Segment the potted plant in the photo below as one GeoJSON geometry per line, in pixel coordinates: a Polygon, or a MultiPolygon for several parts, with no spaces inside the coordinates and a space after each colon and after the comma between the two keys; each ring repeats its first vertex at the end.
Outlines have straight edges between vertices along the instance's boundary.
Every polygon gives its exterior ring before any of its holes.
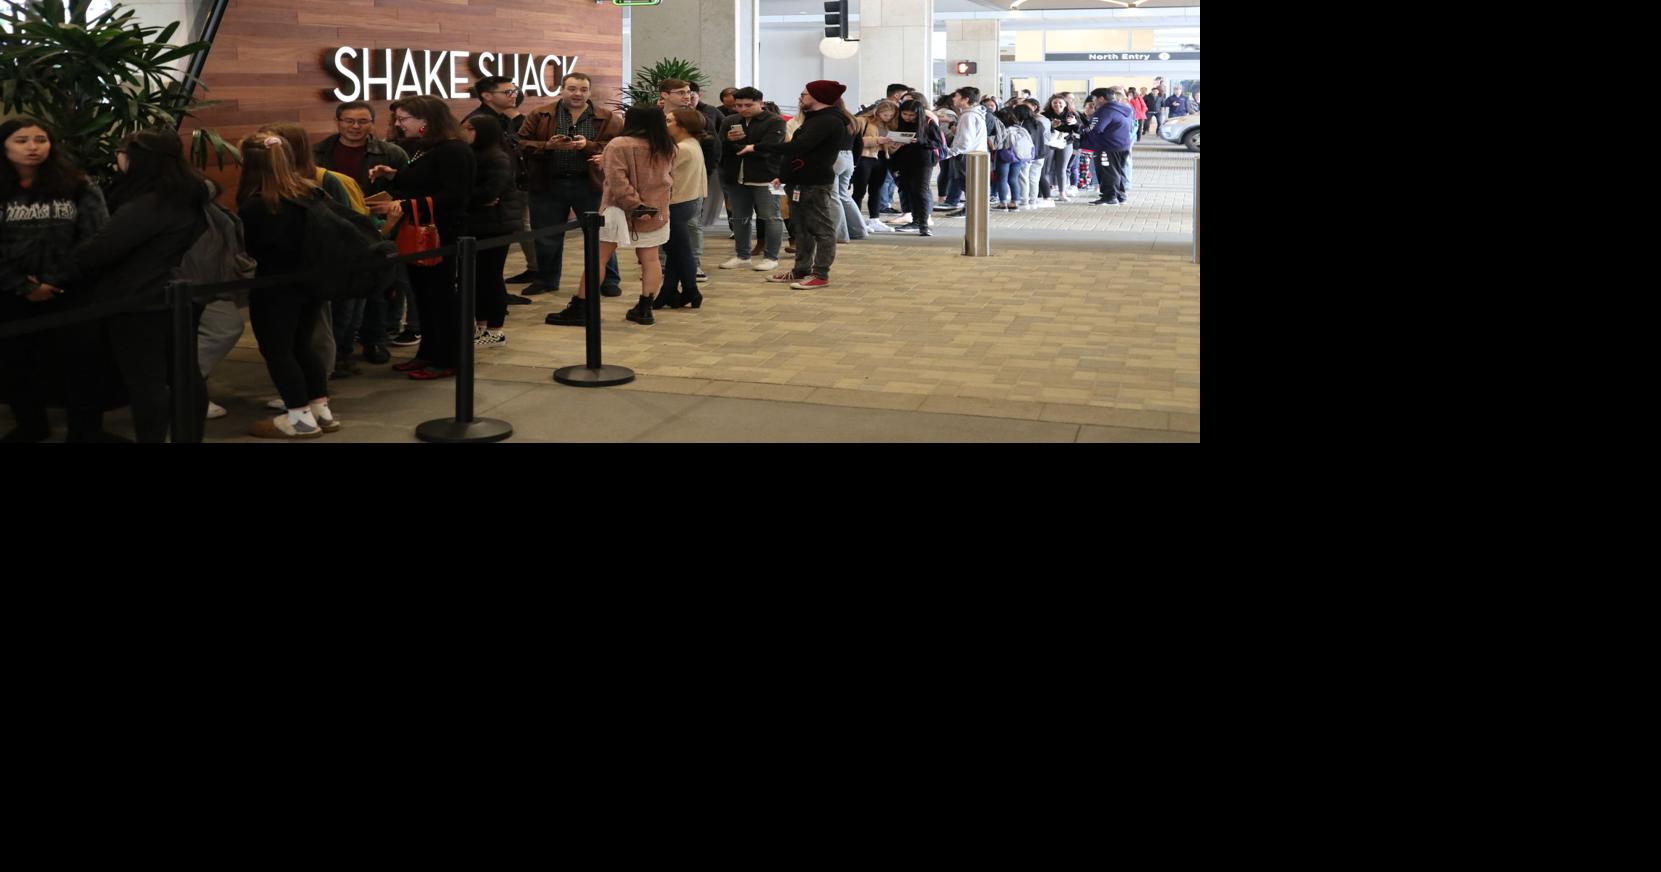
{"type": "MultiPolygon", "coordinates": [[[[164,27],[142,27],[133,21],[134,12],[116,4],[98,17],[88,20],[89,0],[74,0],[67,11],[62,0],[28,0],[0,7],[0,114],[25,114],[43,120],[57,132],[58,141],[90,175],[105,182],[115,174],[115,150],[128,134],[145,128],[176,127],[181,118],[210,103],[189,97],[184,86],[191,78],[171,65],[211,47],[207,41],[176,45],[169,43],[180,26],[177,21],[164,27]]],[[[199,165],[205,165],[210,148],[222,166],[227,157],[240,164],[240,154],[211,131],[199,130],[193,134],[191,152],[199,165]]]]}
{"type": "Polygon", "coordinates": [[[618,100],[612,103],[613,108],[626,109],[635,105],[654,106],[659,98],[658,83],[666,79],[677,79],[697,84],[701,88],[710,83],[708,77],[692,62],[677,58],[669,58],[637,71],[635,82],[624,87],[618,100]]]}

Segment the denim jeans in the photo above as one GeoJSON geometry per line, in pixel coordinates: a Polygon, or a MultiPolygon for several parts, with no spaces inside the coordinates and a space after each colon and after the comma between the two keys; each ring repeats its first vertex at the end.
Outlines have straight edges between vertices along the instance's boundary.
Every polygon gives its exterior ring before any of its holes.
{"type": "MultiPolygon", "coordinates": [[[[578,213],[598,211],[601,194],[590,190],[588,176],[557,177],[551,180],[551,190],[546,192],[530,192],[529,197],[533,226],[537,229],[560,225],[568,221],[573,210],[578,213]]],[[[566,234],[537,239],[537,260],[543,283],[550,292],[559,292],[566,234]]],[[[616,288],[621,285],[615,253],[607,262],[603,284],[616,288]]]]}
{"type": "Polygon", "coordinates": [[[692,256],[690,225],[697,223],[704,201],[700,199],[670,205],[670,231],[669,241],[662,248],[667,258],[667,267],[664,271],[659,295],[672,295],[680,292],[695,293],[697,289],[695,278],[696,263],[692,256]]]}
{"type": "Polygon", "coordinates": [[[761,220],[764,230],[764,257],[769,260],[777,260],[782,247],[783,226],[779,216],[779,200],[766,186],[732,185],[725,189],[732,207],[728,222],[734,234],[736,257],[743,259],[750,259],[752,247],[752,214],[761,220]]]}
{"type": "Polygon", "coordinates": [[[949,159],[950,166],[948,170],[950,174],[944,199],[945,205],[955,207],[962,204],[966,188],[966,170],[967,162],[964,156],[960,155],[949,159]]]}
{"type": "Polygon", "coordinates": [[[362,322],[367,301],[363,298],[332,301],[332,324],[335,338],[337,358],[345,358],[350,356],[354,345],[354,339],[358,334],[357,325],[362,322]]]}
{"type": "Polygon", "coordinates": [[[878,195],[880,209],[891,208],[894,193],[897,186],[893,173],[885,169],[882,177],[878,195]]]}
{"type": "Polygon", "coordinates": [[[855,169],[855,160],[852,150],[844,150],[840,151],[832,169],[836,174],[834,192],[838,201],[841,217],[838,222],[837,237],[838,241],[855,240],[863,240],[866,236],[864,221],[858,205],[851,195],[852,182],[855,169]]]}
{"type": "Polygon", "coordinates": [[[1008,203],[1015,199],[1016,185],[1015,181],[1016,171],[1019,167],[1019,162],[998,161],[995,165],[995,172],[991,187],[995,200],[1002,203],[1008,203]]]}

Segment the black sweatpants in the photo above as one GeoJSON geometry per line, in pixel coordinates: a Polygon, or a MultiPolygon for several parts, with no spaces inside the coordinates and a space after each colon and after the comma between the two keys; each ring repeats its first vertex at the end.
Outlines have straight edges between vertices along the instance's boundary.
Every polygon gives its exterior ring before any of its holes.
{"type": "Polygon", "coordinates": [[[507,292],[504,276],[504,270],[510,247],[503,247],[478,251],[476,256],[475,321],[483,320],[491,330],[504,327],[507,311],[507,292]]]}
{"type": "Polygon", "coordinates": [[[1131,151],[1127,149],[1122,151],[1105,151],[1097,153],[1097,163],[1100,178],[1099,199],[1124,202],[1130,185],[1131,151]]]}
{"type": "Polygon", "coordinates": [[[914,222],[924,228],[928,227],[933,205],[933,192],[929,189],[930,166],[922,165],[898,170],[896,175],[897,185],[906,201],[914,222]]]}
{"type": "MultiPolygon", "coordinates": [[[[422,322],[422,338],[416,357],[436,369],[447,369],[459,366],[459,336],[460,322],[459,299],[455,291],[456,258],[447,256],[439,266],[418,266],[411,262],[408,271],[420,310],[422,322]]],[[[549,268],[545,261],[542,265],[545,275],[549,268]]]]}

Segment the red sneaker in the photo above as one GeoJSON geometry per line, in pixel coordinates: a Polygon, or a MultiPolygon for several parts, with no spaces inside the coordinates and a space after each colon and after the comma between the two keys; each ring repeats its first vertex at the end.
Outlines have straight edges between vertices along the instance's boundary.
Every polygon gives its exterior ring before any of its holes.
{"type": "Polygon", "coordinates": [[[452,377],[456,375],[458,369],[452,368],[441,369],[433,368],[425,368],[409,372],[409,378],[417,380],[431,380],[452,377]]]}
{"type": "Polygon", "coordinates": [[[418,359],[413,359],[408,361],[393,365],[392,370],[400,372],[409,372],[424,369],[428,366],[426,361],[418,359]]]}
{"type": "Polygon", "coordinates": [[[827,278],[811,275],[791,285],[792,289],[800,289],[805,290],[825,287],[830,284],[827,278]]]}

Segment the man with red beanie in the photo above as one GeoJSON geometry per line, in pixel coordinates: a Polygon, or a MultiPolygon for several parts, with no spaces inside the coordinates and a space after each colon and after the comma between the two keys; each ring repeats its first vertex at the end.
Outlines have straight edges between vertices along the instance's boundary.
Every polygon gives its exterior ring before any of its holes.
{"type": "Polygon", "coordinates": [[[779,179],[792,187],[790,206],[792,219],[796,224],[797,257],[794,269],[769,275],[768,282],[790,283],[793,289],[814,289],[827,286],[830,267],[835,258],[837,217],[841,207],[836,198],[834,165],[840,152],[847,147],[852,121],[839,102],[847,87],[835,81],[821,80],[809,83],[799,99],[804,121],[789,142],[749,145],[737,152],[740,156],[752,151],[783,156],[779,179]]]}

